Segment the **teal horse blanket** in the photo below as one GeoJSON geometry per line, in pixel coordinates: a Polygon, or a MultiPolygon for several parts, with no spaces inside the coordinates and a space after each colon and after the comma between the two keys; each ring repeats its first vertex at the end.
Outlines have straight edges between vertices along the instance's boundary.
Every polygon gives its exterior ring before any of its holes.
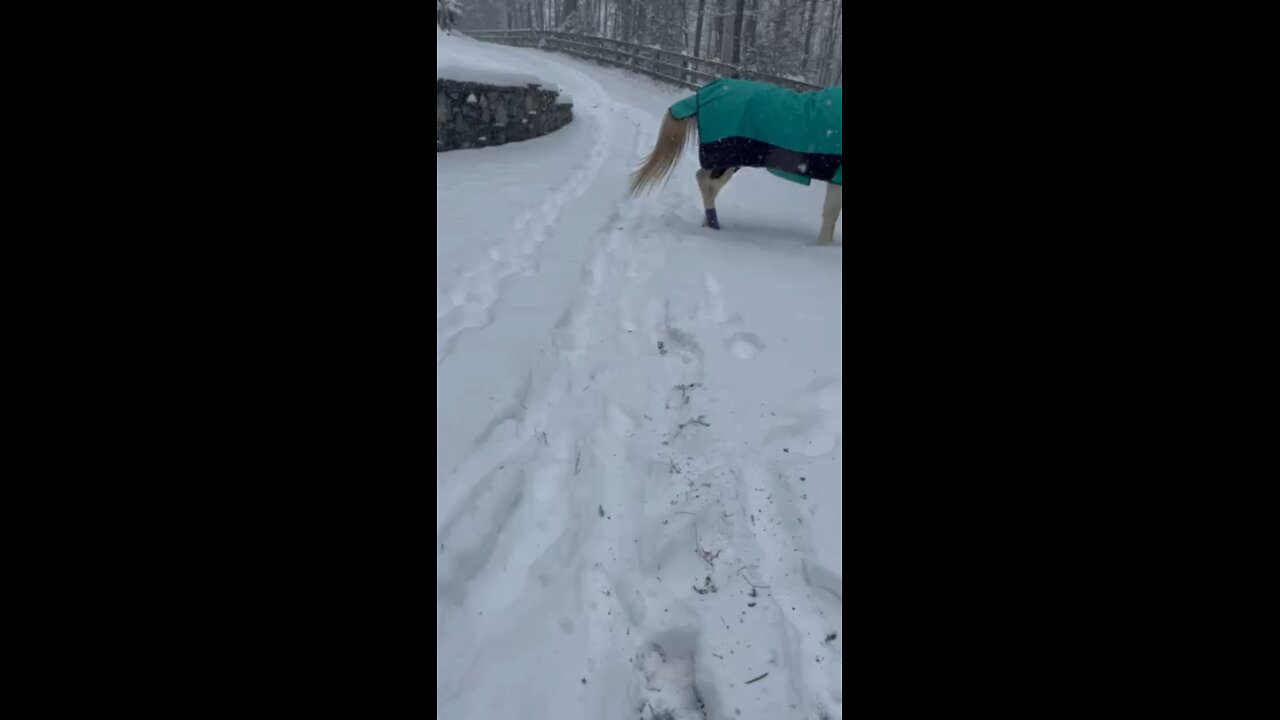
{"type": "Polygon", "coordinates": [[[762,167],[779,176],[806,185],[815,179],[842,186],[842,87],[834,87],[819,91],[801,93],[762,83],[743,80],[721,79],[704,86],[695,94],[672,105],[668,111],[678,120],[697,115],[700,140],[699,154],[701,167],[714,170],[735,167],[762,167]]]}

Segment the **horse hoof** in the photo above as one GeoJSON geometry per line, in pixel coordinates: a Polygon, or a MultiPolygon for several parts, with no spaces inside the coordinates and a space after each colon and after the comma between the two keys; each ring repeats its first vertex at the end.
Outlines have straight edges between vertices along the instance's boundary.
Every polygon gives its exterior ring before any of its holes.
{"type": "Polygon", "coordinates": [[[716,211],[713,207],[712,209],[706,209],[706,217],[703,225],[717,230],[721,229],[718,220],[716,211]]]}

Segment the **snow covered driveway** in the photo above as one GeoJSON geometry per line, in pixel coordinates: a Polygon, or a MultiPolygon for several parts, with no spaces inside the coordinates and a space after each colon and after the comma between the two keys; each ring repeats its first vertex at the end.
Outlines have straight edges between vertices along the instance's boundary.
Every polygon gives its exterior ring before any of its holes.
{"type": "Polygon", "coordinates": [[[549,136],[507,146],[437,154],[437,715],[444,720],[799,719],[842,717],[842,228],[835,247],[814,246],[826,184],[801,187],[752,169],[737,174],[719,198],[720,232],[703,229],[692,155],[687,155],[667,189],[644,200],[624,200],[626,174],[652,146],[661,112],[683,92],[557,54],[450,39],[495,63],[558,85],[574,98],[574,122],[549,136]]]}

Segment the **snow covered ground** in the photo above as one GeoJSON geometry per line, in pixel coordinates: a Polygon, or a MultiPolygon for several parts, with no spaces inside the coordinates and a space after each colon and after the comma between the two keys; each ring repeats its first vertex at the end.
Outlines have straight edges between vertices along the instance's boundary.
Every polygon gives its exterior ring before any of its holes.
{"type": "Polygon", "coordinates": [[[488,47],[463,36],[448,34],[436,27],[437,78],[465,82],[483,83],[503,87],[522,87],[529,84],[540,85],[552,90],[557,90],[554,83],[548,82],[534,75],[517,71],[505,61],[494,58],[488,47]]]}
{"type": "Polygon", "coordinates": [[[437,154],[437,717],[446,720],[842,719],[842,224],[833,247],[814,246],[826,185],[799,186],[754,169],[741,171],[718,199],[722,232],[702,228],[693,155],[687,155],[666,190],[636,201],[623,198],[627,173],[652,146],[661,113],[684,92],[558,54],[454,39],[454,53],[552,81],[574,96],[574,122],[549,136],[506,146],[437,154]]]}

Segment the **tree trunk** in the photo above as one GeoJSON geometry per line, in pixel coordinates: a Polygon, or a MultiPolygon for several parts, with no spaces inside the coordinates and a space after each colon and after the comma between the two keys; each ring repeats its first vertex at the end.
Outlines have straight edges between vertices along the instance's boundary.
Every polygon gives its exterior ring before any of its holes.
{"type": "Polygon", "coordinates": [[[704,21],[704,13],[706,0],[699,0],[696,21],[696,29],[692,55],[695,57],[701,57],[701,45],[704,21]]]}
{"type": "Polygon", "coordinates": [[[736,0],[736,10],[732,20],[732,42],[729,62],[735,65],[739,64],[741,60],[742,41],[744,16],[745,10],[745,0],[736,0]]]}
{"type": "Polygon", "coordinates": [[[722,16],[724,7],[727,0],[715,0],[715,4],[711,18],[708,27],[708,39],[706,57],[711,58],[720,58],[719,49],[721,48],[723,40],[723,20],[722,16]]]}
{"type": "Polygon", "coordinates": [[[807,13],[807,27],[803,28],[805,35],[805,41],[802,58],[802,70],[807,70],[811,55],[812,44],[816,30],[817,24],[816,22],[817,0],[811,0],[807,13]]]}
{"type": "Polygon", "coordinates": [[[733,63],[734,46],[736,39],[734,31],[734,16],[724,11],[720,20],[721,28],[721,41],[720,58],[722,62],[733,63]]]}
{"type": "Polygon", "coordinates": [[[832,12],[828,26],[828,31],[827,40],[825,44],[825,51],[822,57],[822,81],[824,84],[831,75],[831,70],[830,66],[838,32],[838,25],[842,16],[842,1],[839,5],[837,10],[837,3],[833,0],[832,3],[832,12]]]}

